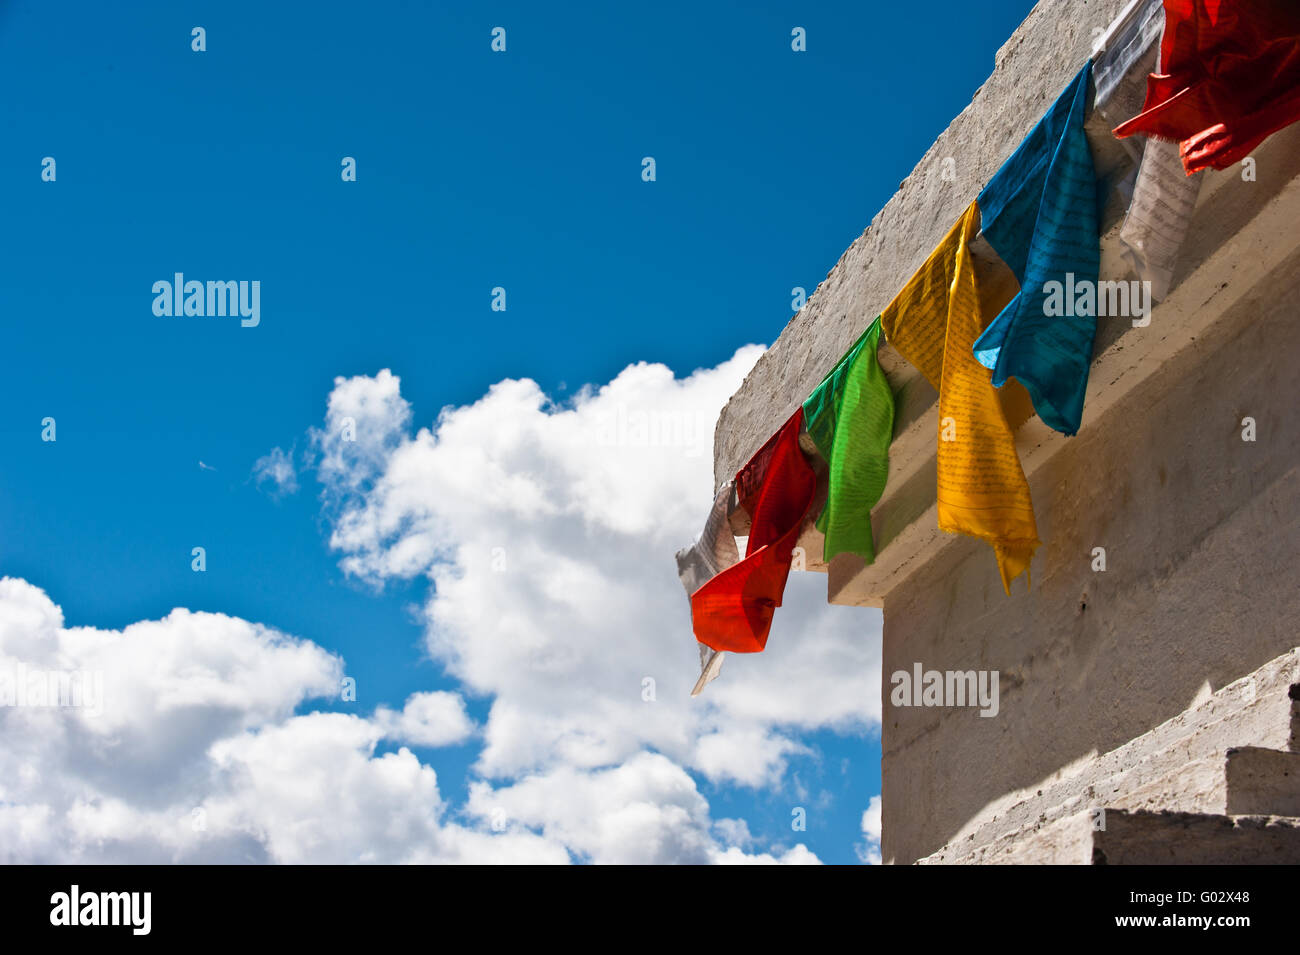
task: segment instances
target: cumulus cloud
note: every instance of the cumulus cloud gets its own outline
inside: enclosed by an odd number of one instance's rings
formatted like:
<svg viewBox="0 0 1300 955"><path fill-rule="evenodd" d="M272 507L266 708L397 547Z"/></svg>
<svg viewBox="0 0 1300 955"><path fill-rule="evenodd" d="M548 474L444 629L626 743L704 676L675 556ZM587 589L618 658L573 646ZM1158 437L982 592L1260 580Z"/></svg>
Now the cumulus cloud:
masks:
<svg viewBox="0 0 1300 955"><path fill-rule="evenodd" d="M679 378L661 364L632 364L609 383L556 404L533 381L502 380L471 406L449 407L417 431L398 378L389 372L335 380L322 425L308 435L334 549L346 574L381 587L388 580L422 578L430 585L422 610L428 654L465 693L488 701L487 719L476 726L459 692L423 692L369 713L307 711L311 700L338 698L345 663L316 644L239 618L184 610L117 630L66 627L57 605L38 587L17 579L0 581L0 663L103 672L103 712L31 707L0 710L7 747L0 755L0 858L10 861L558 862L816 863L809 848L758 839L743 819L714 820L696 781L806 796L789 763L813 753L800 737L806 730L870 733L880 717L879 615L826 605L824 576L794 574L765 654L733 657L702 698L689 698L699 663L672 554L697 534L712 493L712 422L762 350L751 345L718 366ZM435 769L411 750L472 742L478 747L464 805L447 804ZM255 469L279 489L297 483L291 456L275 448Z"/></svg>
<svg viewBox="0 0 1300 955"><path fill-rule="evenodd" d="M328 400L325 427L311 431L311 438L320 455L317 465L319 477L326 488L352 491L367 487L384 465L392 451L403 439L411 417L409 405L399 394L399 379L386 369L372 377L336 378Z"/></svg>
<svg viewBox="0 0 1300 955"><path fill-rule="evenodd" d="M563 404L552 402L532 380L503 380L471 406L444 408L432 425L410 432L411 413L391 372L337 380L316 444L324 462L355 461L366 477L334 479L338 464L321 468L326 497L334 505L331 541L346 572L370 583L424 576L432 583L424 610L429 654L472 693L492 699L476 770L484 779L471 803L480 810L491 802L592 859L634 856L622 821L575 826L557 805L599 805L591 790L610 786L611 773L645 774L651 752L690 780L689 769L716 783L768 789L779 785L790 759L808 752L797 733L814 728L864 734L880 721L878 615L826 606L824 576L795 575L767 652L756 658L730 657L724 676L696 701L687 695L699 669L684 596L671 555L697 533L712 493L712 424L762 350L751 345L720 365L678 379L663 365L635 363L602 388L586 388ZM687 802L672 801L668 789L651 787L664 814L646 812L637 822L653 830L668 817L691 821L692 838L650 840L639 859L675 853L692 861L719 860L718 850ZM370 422L346 439L343 417ZM544 788L553 798L531 798Z"/></svg>
<svg viewBox="0 0 1300 955"><path fill-rule="evenodd" d="M540 829L544 834L572 848L579 855L597 863L707 863L716 847L709 834L708 804L684 769L659 754L640 753L615 768L590 772L565 767L546 774L528 777L509 787L493 791L485 784L475 785L470 797L469 810L486 818L496 809L504 810L506 817Z"/></svg>
<svg viewBox="0 0 1300 955"><path fill-rule="evenodd" d="M286 452L279 447L275 447L267 454L257 460L253 467L253 476L258 486L268 486L273 497L296 493L298 489L297 472L290 452Z"/></svg>
<svg viewBox="0 0 1300 955"><path fill-rule="evenodd" d="M374 749L385 730L374 722L346 714L317 712L219 742L212 750L210 759L227 785L223 793L206 801L202 808L213 830L243 832L262 843L273 858L285 863L310 863L339 860L363 863L517 861L521 863L567 863L568 857L563 848L524 831L495 835L447 822L435 771L404 748L375 757Z"/></svg>
<svg viewBox="0 0 1300 955"><path fill-rule="evenodd" d="M383 728L385 738L402 741L418 746L434 747L451 745L465 741L474 731L474 725L466 711L464 701L458 694L442 691L411 694L400 713L382 706L377 709L374 718L375 724Z"/></svg>
<svg viewBox="0 0 1300 955"><path fill-rule="evenodd" d="M880 843L882 830L881 813L881 797L878 795L871 798L868 805L861 818L861 829L865 838L856 848L859 859L865 863L879 865L881 861Z"/></svg>
<svg viewBox="0 0 1300 955"><path fill-rule="evenodd" d="M138 622L119 630L66 626L60 609L43 591L24 580L0 578L0 678L8 704L0 708L0 859L6 862L362 862L569 861L565 848L526 831L497 834L452 821L439 793L435 771L405 748L379 753L381 740L431 747L460 742L475 730L458 695L444 692L413 694L400 711L381 708L369 717L343 713L293 714L306 700L337 695L344 672L343 660L312 643L232 616L176 610L159 620ZM13 684L68 672L100 678L103 695L89 706L73 697L18 697Z"/></svg>
<svg viewBox="0 0 1300 955"><path fill-rule="evenodd" d="M7 704L0 708L0 729L8 745L0 752L0 862L540 863L595 862L816 862L804 847L750 855L742 847L753 841L740 820L713 827L706 802L689 774L661 754L640 753L616 767L593 771L559 768L494 790L485 780L474 784L464 809L446 806L435 771L406 748L460 744L477 731L460 695L444 691L413 693L399 711L382 705L369 716L319 711L296 714L303 702L337 694L345 672L342 660L312 643L230 616L181 610L117 630L65 626L62 612L42 590L20 579L0 578L0 676ZM102 677L102 693L91 700L25 697L15 706L15 680L68 671ZM405 744L381 753L382 741Z"/></svg>
<svg viewBox="0 0 1300 955"><path fill-rule="evenodd" d="M727 847L745 848L754 842L754 838L749 830L748 824L744 819L722 818L714 821L714 829L723 844Z"/></svg>
<svg viewBox="0 0 1300 955"><path fill-rule="evenodd" d="M821 860L805 846L801 844L776 854L766 852L755 855L747 854L734 846L717 855L712 860L714 864L739 865L819 865Z"/></svg>

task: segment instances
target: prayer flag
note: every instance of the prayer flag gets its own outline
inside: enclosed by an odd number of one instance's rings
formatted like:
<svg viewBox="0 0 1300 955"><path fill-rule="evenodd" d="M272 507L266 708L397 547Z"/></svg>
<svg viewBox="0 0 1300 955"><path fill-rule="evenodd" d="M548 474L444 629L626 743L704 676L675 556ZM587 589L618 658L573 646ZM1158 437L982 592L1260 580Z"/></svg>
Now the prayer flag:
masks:
<svg viewBox="0 0 1300 955"><path fill-rule="evenodd" d="M857 553L869 564L875 561L870 512L883 493L888 472L888 453L893 431L894 403L892 392L876 356L881 329L878 316L805 402L803 408L806 429L828 466L827 502L815 525L825 535L824 558L827 562L841 552Z"/></svg>
<svg viewBox="0 0 1300 955"><path fill-rule="evenodd" d="M978 230L979 210L974 201L931 255L881 315L881 326L889 342L926 377L939 393L938 411L937 498L939 529L987 540L994 548L1004 588L1009 594L1011 581L1027 570L1039 542L1028 484L1022 471L1000 393L973 355L972 346L982 330L986 314L996 313L997 305L982 301L968 244Z"/></svg>
<svg viewBox="0 0 1300 955"><path fill-rule="evenodd" d="M1014 273L1022 289L973 344L975 357L992 372L992 384L999 388L1012 376L1024 385L1040 418L1053 429L1072 436L1080 425L1101 301L1098 295L1100 248L1096 176L1083 125L1091 75L1091 64L1086 65L978 196L983 236Z"/></svg>
<svg viewBox="0 0 1300 955"><path fill-rule="evenodd" d="M1244 158L1270 134L1300 119L1300 2L1286 0L1165 0L1165 27L1161 47L1160 71L1150 75L1143 111L1114 130L1120 138L1139 133L1181 143L1182 164L1188 176L1206 167L1223 170Z"/></svg>
<svg viewBox="0 0 1300 955"><path fill-rule="evenodd" d="M766 645L775 607L780 606L803 520L811 504L816 486L815 476L798 445L804 416L800 408L736 476L737 495L752 517L745 558L716 575L691 596L692 620L697 641L720 652L760 652Z"/></svg>

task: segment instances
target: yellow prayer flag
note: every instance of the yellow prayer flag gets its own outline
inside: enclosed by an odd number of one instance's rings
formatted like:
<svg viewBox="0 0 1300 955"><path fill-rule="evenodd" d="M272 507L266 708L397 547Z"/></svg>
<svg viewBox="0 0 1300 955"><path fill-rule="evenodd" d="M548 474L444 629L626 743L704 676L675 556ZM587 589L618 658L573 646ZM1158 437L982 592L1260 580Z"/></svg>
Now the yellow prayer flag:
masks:
<svg viewBox="0 0 1300 955"><path fill-rule="evenodd" d="M979 209L974 202L881 316L882 329L891 345L920 371L939 392L939 436L937 456L937 509L940 530L983 538L994 547L1004 587L1009 595L1011 581L1027 570L1039 542L1028 484L1020 464L1005 401L1023 404L1023 390L1002 395L991 384L989 372L974 357L971 345L1006 303L1002 289L981 288L968 244L979 229ZM1013 417L1023 420L1018 408Z"/></svg>

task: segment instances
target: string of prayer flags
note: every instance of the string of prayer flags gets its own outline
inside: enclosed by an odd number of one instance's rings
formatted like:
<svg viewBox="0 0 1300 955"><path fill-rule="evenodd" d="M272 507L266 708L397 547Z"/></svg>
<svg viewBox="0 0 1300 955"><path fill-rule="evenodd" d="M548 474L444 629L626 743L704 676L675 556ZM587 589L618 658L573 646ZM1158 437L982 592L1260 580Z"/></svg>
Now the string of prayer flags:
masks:
<svg viewBox="0 0 1300 955"><path fill-rule="evenodd" d="M1150 75L1143 111L1114 130L1120 138L1139 133L1180 143L1181 158L1187 176L1207 167L1223 170L1237 163L1270 134L1300 119L1300 4L1294 0L1165 0L1165 25L1161 48L1160 72Z"/></svg>
<svg viewBox="0 0 1300 955"><path fill-rule="evenodd" d="M825 535L824 558L827 562L841 552L857 553L869 564L876 559L869 512L884 493L895 412L893 394L876 355L882 327L878 316L802 405L806 429L828 466L827 502L815 525Z"/></svg>
<svg viewBox="0 0 1300 955"><path fill-rule="evenodd" d="M938 391L937 509L940 530L982 538L994 547L1003 585L1009 595L1011 581L1027 570L1039 542L1029 489L1016 452L1013 433L1002 404L1003 391L993 388L986 370L975 359L972 348L984 325L984 314L996 314L1000 305L982 301L969 246L978 231L979 207L974 201L930 256L879 318L886 338Z"/></svg>
<svg viewBox="0 0 1300 955"><path fill-rule="evenodd" d="M816 479L798 444L804 416L801 407L736 476L737 497L752 519L744 559L720 572L696 591L691 598L693 628L698 641L718 652L761 652L766 644L775 607L780 606L802 523L815 495Z"/></svg>
<svg viewBox="0 0 1300 955"><path fill-rule="evenodd" d="M1013 272L1020 283L1020 291L974 342L974 355L992 373L992 384L999 388L1012 376L1024 385L1040 418L1051 428L1071 436L1079 429L1097 325L1100 255L1098 201L1095 168L1083 127L1092 72L1090 60L977 197L983 236Z"/></svg>

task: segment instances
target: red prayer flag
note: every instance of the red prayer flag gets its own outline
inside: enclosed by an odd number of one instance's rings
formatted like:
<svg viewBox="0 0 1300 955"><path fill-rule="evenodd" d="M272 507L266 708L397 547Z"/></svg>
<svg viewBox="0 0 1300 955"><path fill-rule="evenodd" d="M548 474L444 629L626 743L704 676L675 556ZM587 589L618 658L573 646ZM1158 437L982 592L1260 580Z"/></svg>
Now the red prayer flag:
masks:
<svg viewBox="0 0 1300 955"><path fill-rule="evenodd" d="M751 515L751 528L744 559L719 573L698 589L691 597L693 628L698 641L718 651L759 652L765 648L775 607L780 605L803 521L815 495L816 479L798 444L803 418L801 407L736 476L738 499Z"/></svg>
<svg viewBox="0 0 1300 955"><path fill-rule="evenodd" d="M1300 119L1300 2L1293 0L1164 0L1165 26L1161 47L1160 73L1150 74L1143 112L1115 129L1115 135L1122 138L1137 133L1179 142L1184 167L1188 175L1207 167L1224 170L1247 156L1268 135Z"/></svg>

